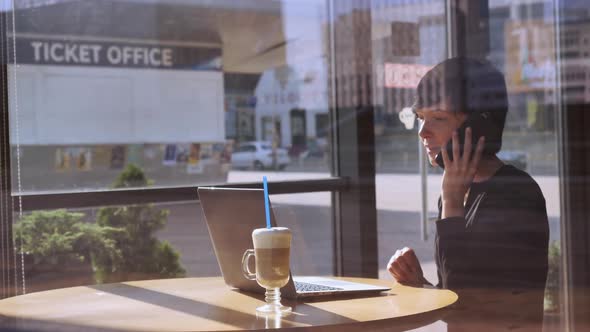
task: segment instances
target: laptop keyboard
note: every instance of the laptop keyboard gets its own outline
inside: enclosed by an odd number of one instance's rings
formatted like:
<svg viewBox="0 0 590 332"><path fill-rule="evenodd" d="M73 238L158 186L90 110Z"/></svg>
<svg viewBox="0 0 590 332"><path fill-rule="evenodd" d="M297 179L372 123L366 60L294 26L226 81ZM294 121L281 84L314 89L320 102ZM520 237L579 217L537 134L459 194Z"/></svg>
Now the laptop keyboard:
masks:
<svg viewBox="0 0 590 332"><path fill-rule="evenodd" d="M342 288L333 287L315 284L308 283L297 281L293 283L295 283L295 287L297 292L316 292L327 291L342 290Z"/></svg>

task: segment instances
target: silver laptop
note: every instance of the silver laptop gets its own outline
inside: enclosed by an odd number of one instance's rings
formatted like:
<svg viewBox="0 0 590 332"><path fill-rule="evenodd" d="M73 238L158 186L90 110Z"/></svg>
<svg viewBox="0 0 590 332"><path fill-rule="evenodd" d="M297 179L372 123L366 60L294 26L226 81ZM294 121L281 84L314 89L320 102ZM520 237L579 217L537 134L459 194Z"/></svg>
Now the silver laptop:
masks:
<svg viewBox="0 0 590 332"><path fill-rule="evenodd" d="M265 223L264 196L262 189L244 189L220 187L198 187L198 194L218 263L226 284L241 290L263 293L265 290L254 281L246 279L242 274L241 261L244 251L253 247L251 234L254 229L264 227ZM281 289L282 296L289 298L295 298L337 294L362 293L373 294L388 290L389 288L322 277L303 277L291 276L287 285ZM271 211L271 226L277 225L274 215Z"/></svg>

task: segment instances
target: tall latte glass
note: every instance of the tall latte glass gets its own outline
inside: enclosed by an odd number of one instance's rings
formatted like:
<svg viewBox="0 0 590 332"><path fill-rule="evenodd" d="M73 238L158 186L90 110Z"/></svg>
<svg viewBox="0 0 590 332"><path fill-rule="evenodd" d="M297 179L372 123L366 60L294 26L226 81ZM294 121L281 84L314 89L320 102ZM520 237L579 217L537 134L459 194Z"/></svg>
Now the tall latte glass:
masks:
<svg viewBox="0 0 590 332"><path fill-rule="evenodd" d="M254 249L249 249L245 251L242 262L242 268L245 277L251 280L256 279L257 283L266 289L265 297L266 305L256 308L257 312L268 314L286 314L291 311L291 307L283 306L280 302L280 288L286 285L289 279L289 260L291 240L291 232L288 228L282 227L273 227L271 228L265 228L255 229L252 234ZM250 272L248 264L249 260L253 255L255 258L255 273Z"/></svg>

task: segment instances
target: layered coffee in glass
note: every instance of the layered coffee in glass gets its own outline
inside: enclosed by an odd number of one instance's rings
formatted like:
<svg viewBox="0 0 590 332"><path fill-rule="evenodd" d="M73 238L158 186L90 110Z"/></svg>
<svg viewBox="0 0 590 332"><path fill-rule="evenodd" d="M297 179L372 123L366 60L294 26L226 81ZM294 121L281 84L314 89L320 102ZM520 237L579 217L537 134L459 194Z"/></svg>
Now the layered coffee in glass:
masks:
<svg viewBox="0 0 590 332"><path fill-rule="evenodd" d="M252 280L256 279L257 283L266 289L265 298L266 304L256 309L259 313L278 314L285 314L290 312L291 308L280 304L280 288L284 286L288 283L290 275L289 263L291 239L291 232L288 228L282 227L273 227L271 228L262 228L254 230L252 234L254 249L249 249L244 253L243 262L244 277ZM250 272L248 265L248 261L251 256L255 256L255 273Z"/></svg>

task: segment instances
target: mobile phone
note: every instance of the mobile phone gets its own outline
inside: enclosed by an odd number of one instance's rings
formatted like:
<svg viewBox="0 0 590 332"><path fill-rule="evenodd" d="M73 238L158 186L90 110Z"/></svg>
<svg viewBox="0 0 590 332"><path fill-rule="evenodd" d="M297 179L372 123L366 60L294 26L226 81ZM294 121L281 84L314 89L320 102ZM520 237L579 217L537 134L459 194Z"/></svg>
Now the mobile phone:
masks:
<svg viewBox="0 0 590 332"><path fill-rule="evenodd" d="M489 112L472 112L457 130L458 134L460 154L462 156L464 151L465 131L467 127L471 127L472 139L471 157L473 155L478 141L481 136L484 136L486 140L484 148L484 153L493 148L494 144L498 144L495 138L498 135L496 125L491 121ZM452 139L450 139L444 147L450 160L453 160L453 150ZM445 166L442 155L442 150L436 156L436 162L443 170Z"/></svg>

